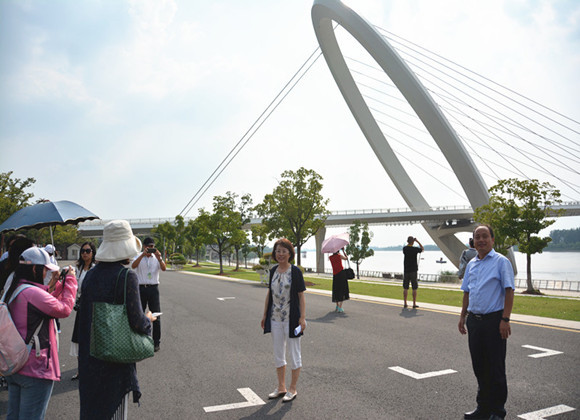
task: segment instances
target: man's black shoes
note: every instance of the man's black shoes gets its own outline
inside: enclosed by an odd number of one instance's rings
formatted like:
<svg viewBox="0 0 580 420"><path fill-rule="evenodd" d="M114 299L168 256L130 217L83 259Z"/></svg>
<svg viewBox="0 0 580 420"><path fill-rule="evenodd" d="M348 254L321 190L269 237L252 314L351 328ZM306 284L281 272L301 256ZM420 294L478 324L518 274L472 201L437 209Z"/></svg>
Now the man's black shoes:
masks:
<svg viewBox="0 0 580 420"><path fill-rule="evenodd" d="M488 420L490 417L490 413L483 410L478 407L476 410L464 414L464 419L468 419L472 420L479 419L483 419Z"/></svg>

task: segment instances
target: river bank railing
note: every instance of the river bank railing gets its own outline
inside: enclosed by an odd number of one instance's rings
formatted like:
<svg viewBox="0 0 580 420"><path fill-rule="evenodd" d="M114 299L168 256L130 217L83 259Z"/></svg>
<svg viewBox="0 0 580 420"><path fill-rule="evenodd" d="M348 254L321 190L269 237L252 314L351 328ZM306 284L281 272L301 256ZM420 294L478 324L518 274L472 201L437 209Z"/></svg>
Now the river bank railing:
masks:
<svg viewBox="0 0 580 420"><path fill-rule="evenodd" d="M544 290L565 291L580 292L580 282L572 280L557 280L531 279L535 289ZM462 283L456 275L452 275L425 273L418 273L418 280L428 283L453 283L457 284ZM403 272L387 272L367 270L360 270L359 274L361 278L376 278L388 281L395 281L399 280L402 284ZM518 289L527 288L527 279L515 278L515 287ZM325 274L332 276L332 269L325 269ZM305 266L305 271L315 273L314 269Z"/></svg>

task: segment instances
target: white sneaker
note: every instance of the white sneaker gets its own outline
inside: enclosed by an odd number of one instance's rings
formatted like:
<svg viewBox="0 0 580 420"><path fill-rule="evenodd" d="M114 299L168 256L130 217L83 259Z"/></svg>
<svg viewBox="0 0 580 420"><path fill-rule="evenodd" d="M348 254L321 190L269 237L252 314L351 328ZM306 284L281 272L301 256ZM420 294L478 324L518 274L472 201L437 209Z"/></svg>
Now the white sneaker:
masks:
<svg viewBox="0 0 580 420"><path fill-rule="evenodd" d="M286 391L278 391L278 388L276 388L273 392L268 395L268 398L271 399L279 398L281 396L286 394Z"/></svg>
<svg viewBox="0 0 580 420"><path fill-rule="evenodd" d="M295 399L297 395L297 393L292 393L288 391L284 396L282 400L284 402L289 402Z"/></svg>

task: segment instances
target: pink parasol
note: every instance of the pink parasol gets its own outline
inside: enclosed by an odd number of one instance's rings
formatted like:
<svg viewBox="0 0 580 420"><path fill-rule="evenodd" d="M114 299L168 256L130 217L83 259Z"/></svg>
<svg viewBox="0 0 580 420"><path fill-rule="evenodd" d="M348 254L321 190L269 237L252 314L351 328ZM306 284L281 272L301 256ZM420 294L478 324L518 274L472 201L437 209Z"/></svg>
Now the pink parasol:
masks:
<svg viewBox="0 0 580 420"><path fill-rule="evenodd" d="M338 251L344 247L349 244L349 233L342 233L335 235L331 236L323 241L322 246L322 253L334 253Z"/></svg>

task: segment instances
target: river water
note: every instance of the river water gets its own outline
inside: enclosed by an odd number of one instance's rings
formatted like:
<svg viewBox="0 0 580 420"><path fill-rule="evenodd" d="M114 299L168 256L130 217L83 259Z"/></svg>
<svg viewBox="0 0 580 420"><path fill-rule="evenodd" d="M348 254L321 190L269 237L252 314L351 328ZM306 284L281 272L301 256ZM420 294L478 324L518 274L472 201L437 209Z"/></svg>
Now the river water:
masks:
<svg viewBox="0 0 580 420"><path fill-rule="evenodd" d="M532 255L532 279L537 280L557 280L580 281L580 252L543 252L545 253ZM403 256L402 251L375 251L375 255L364 260L360 266L360 270L387 272L403 272ZM442 271L451 271L456 272L457 268L449 262L445 263L437 263L441 258L446 259L442 251L424 251L419 266L419 272L423 274L438 274ZM518 271L517 278L526 279L526 255L516 252L515 254ZM316 268L316 262L315 251L307 251L303 254L301 263L304 268ZM330 269L330 263L327 258L325 262L325 269Z"/></svg>

